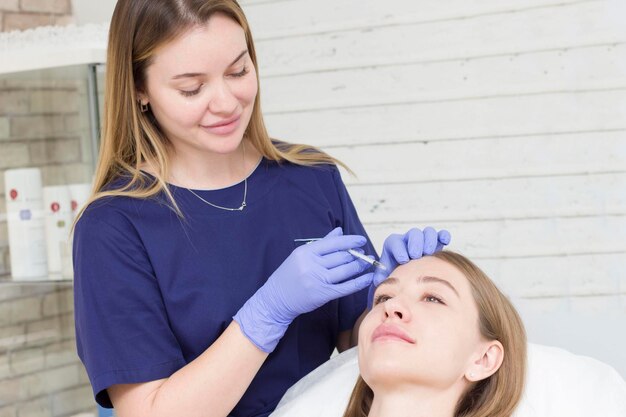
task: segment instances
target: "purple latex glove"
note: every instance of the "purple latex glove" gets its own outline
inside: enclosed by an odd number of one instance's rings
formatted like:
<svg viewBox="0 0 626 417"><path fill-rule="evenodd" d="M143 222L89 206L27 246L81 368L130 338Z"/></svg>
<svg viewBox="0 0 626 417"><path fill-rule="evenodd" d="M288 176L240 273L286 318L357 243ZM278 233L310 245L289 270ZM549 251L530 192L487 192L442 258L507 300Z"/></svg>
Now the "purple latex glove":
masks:
<svg viewBox="0 0 626 417"><path fill-rule="evenodd" d="M372 283L373 272L351 279L369 268L369 264L350 255L346 250L357 248L366 244L366 237L351 234L343 237L341 228L336 228L322 239L296 248L269 278L267 282L249 299L233 318L239 325L244 335L263 351L272 352L290 324L298 315L309 312L335 299L354 293L367 287Z"/></svg>
<svg viewBox="0 0 626 417"><path fill-rule="evenodd" d="M368 301L368 308L371 309L374 291L377 286L389 276L389 275L398 265L406 263L413 259L418 259L425 255L431 255L450 243L451 239L450 233L446 230L442 230L438 232L432 227L426 227L423 231L417 228L410 229L406 234L393 234L387 237L384 243L380 262L387 267L387 271L377 267L369 290Z"/></svg>

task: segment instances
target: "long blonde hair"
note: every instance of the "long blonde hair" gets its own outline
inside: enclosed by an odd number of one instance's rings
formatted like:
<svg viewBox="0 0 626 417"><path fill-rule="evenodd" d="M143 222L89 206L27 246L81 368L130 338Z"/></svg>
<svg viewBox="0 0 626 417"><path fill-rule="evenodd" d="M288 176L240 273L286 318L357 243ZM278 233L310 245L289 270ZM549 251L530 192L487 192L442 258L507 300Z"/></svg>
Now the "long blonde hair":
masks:
<svg viewBox="0 0 626 417"><path fill-rule="evenodd" d="M504 349L504 358L500 369L488 378L471 385L457 403L454 417L507 417L511 415L520 401L524 387L526 363L526 337L523 324L514 307L480 268L462 255L449 251L442 251L431 255L444 261L460 270L470 283L474 300L479 310L479 330L482 336L488 340L499 340ZM370 387L359 377L343 417L366 417L370 410L374 395Z"/></svg>
<svg viewBox="0 0 626 417"><path fill-rule="evenodd" d="M159 128L151 112L142 112L139 107L138 93L145 85L147 67L151 65L156 49L195 26L205 24L214 13L223 13L239 24L244 30L249 54L258 76L257 58L250 28L242 9L235 0L118 0L112 19L109 32L103 129L101 137L100 154L95 173L92 194L85 207L95 200L108 196L124 196L136 198L149 198L163 191L177 214L183 216L168 188L166 180L169 174L168 151L168 139ZM256 98L249 123L244 135L266 159L277 161L288 161L299 165L338 164L349 170L343 163L312 146L273 141L269 136L262 116L259 91ZM141 173L140 166L148 160L155 171L156 181L149 181ZM112 187L110 183L121 177L127 178L119 188Z"/></svg>

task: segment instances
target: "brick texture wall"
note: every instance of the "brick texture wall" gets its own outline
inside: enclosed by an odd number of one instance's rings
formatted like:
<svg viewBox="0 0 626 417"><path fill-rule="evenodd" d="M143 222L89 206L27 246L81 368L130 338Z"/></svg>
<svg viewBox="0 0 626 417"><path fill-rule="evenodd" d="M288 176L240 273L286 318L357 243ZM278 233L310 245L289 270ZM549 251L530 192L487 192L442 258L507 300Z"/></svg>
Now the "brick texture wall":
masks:
<svg viewBox="0 0 626 417"><path fill-rule="evenodd" d="M85 77L55 76L48 72L0 76L0 417L50 417L91 416L97 414L86 373L76 354L71 282L9 283L10 266L4 190L4 171L9 168L40 167L45 186L89 181L91 173L90 150L84 145L89 142L89 128L87 115L86 84ZM47 25L64 25L72 22L71 0L0 0L0 31L22 30Z"/></svg>
<svg viewBox="0 0 626 417"><path fill-rule="evenodd" d="M54 25L65 25L71 23L73 20L70 0L0 0L0 31L24 30L41 26Z"/></svg>
<svg viewBox="0 0 626 417"><path fill-rule="evenodd" d="M19 285L5 283L0 289L0 417L37 417L74 416L80 413L95 413L90 388L83 368L76 356L74 334L72 292L71 285L54 283Z"/></svg>

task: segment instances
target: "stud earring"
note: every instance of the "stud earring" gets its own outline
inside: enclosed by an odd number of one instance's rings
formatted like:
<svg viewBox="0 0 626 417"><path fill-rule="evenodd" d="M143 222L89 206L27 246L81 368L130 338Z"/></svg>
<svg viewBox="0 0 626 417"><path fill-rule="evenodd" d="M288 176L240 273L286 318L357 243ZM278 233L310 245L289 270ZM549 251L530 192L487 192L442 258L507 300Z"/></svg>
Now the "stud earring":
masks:
<svg viewBox="0 0 626 417"><path fill-rule="evenodd" d="M470 372L469 377L473 379L475 376L476 375L472 372Z"/></svg>

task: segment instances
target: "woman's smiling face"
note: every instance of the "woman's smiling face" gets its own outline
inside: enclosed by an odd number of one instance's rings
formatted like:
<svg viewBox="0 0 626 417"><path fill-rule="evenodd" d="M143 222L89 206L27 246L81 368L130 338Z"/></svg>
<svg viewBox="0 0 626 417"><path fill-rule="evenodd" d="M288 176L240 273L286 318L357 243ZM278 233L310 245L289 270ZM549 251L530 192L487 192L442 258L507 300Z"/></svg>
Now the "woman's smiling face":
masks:
<svg viewBox="0 0 626 417"><path fill-rule="evenodd" d="M374 306L362 322L359 333L359 363L362 377L372 389L400 386L406 384L445 388L462 380L482 341L479 329L479 315L469 282L459 270L442 260L432 257L425 257L399 266L390 275L376 290L374 297Z"/></svg>
<svg viewBox="0 0 626 417"><path fill-rule="evenodd" d="M242 27L225 15L217 13L211 17L205 25L194 27L157 50L152 63L148 68L145 89L139 93L143 103L148 103L160 126L176 150L197 151L223 154L232 152L237 149L250 120L258 91L256 73L247 45L245 33Z"/></svg>

